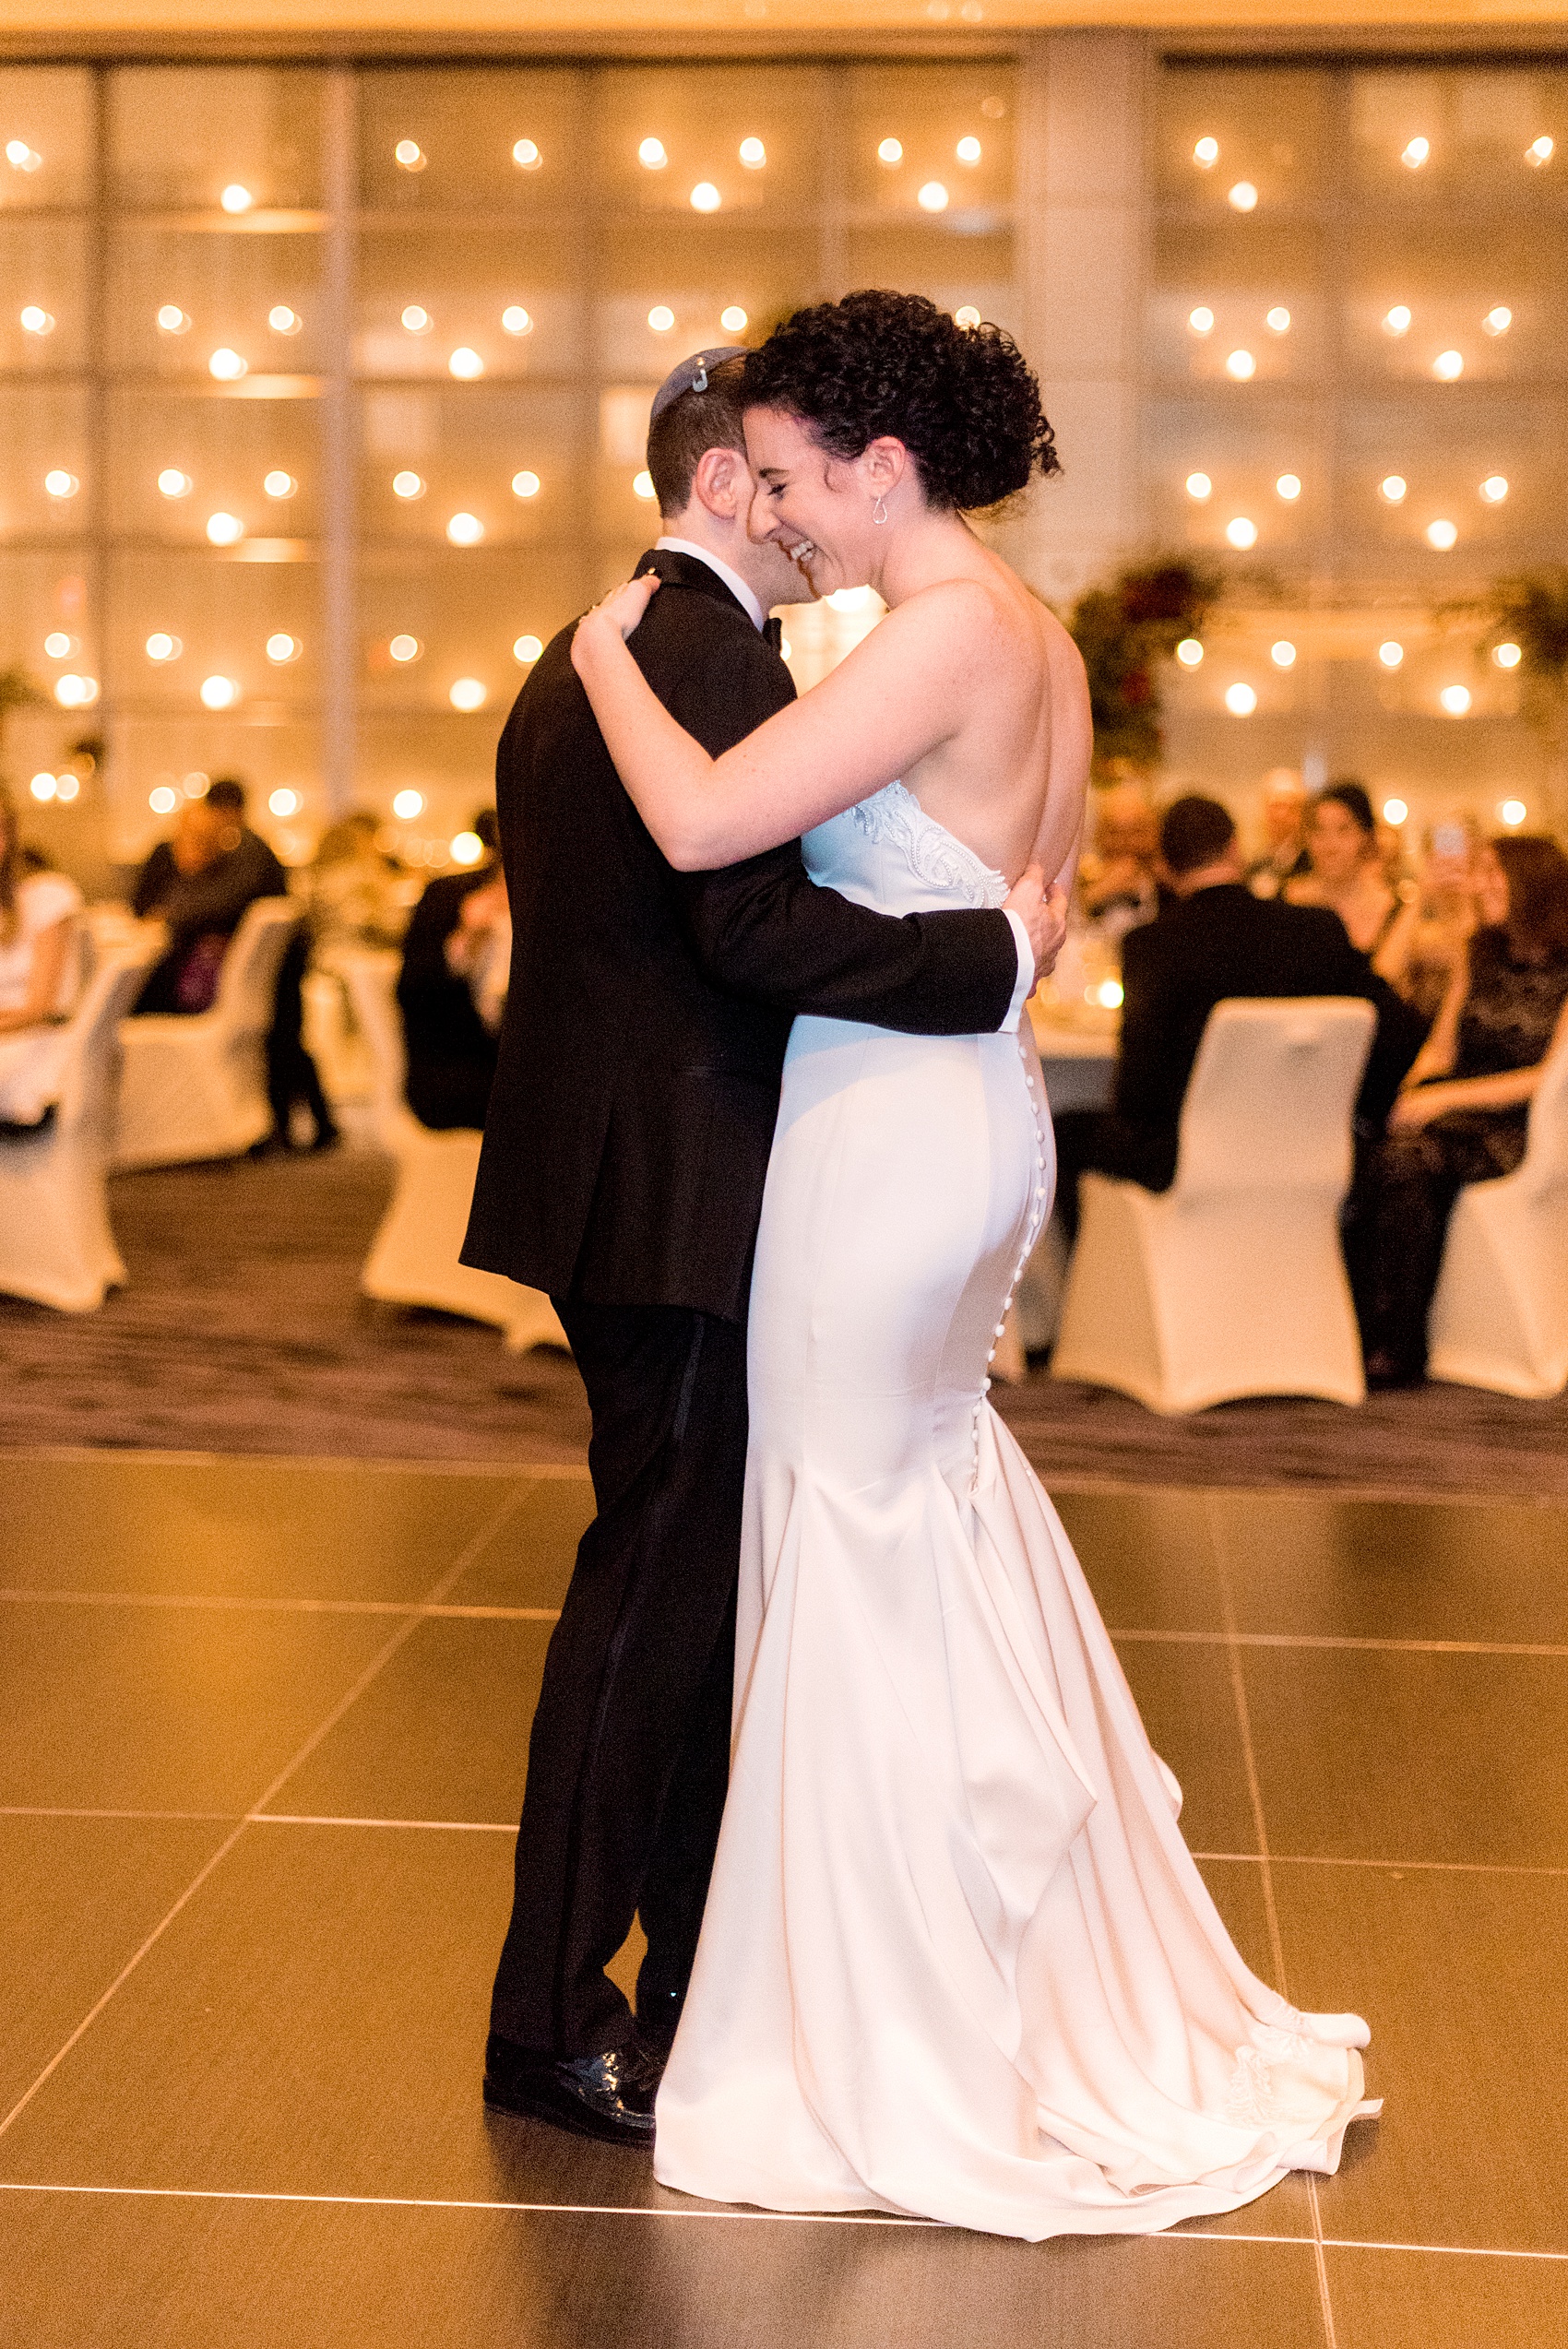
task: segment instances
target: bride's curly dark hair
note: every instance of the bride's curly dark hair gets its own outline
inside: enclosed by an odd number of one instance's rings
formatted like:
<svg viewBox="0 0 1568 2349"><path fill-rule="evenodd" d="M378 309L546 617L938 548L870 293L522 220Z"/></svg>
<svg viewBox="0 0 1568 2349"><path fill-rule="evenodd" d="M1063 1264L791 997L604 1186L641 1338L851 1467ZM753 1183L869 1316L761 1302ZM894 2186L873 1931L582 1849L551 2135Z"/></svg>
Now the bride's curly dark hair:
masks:
<svg viewBox="0 0 1568 2349"><path fill-rule="evenodd" d="M965 327L924 296L873 289L795 312L746 361L742 386L744 405L772 407L799 417L821 445L837 457L852 460L880 435L895 436L908 447L931 505L963 512L987 507L1027 486L1036 469L1044 477L1060 471L1051 429L1041 409L1038 380L1006 331L992 324Z"/></svg>

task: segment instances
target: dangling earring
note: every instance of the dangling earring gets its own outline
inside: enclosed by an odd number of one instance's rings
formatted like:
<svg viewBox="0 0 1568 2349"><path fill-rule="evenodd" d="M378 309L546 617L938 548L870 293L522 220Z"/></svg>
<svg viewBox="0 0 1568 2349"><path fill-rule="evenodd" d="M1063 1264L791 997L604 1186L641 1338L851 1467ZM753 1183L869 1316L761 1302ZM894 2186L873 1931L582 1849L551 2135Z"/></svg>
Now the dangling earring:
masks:
<svg viewBox="0 0 1568 2349"><path fill-rule="evenodd" d="M882 495L879 493L874 504L872 518L874 525L882 525L886 523L888 516Z"/></svg>

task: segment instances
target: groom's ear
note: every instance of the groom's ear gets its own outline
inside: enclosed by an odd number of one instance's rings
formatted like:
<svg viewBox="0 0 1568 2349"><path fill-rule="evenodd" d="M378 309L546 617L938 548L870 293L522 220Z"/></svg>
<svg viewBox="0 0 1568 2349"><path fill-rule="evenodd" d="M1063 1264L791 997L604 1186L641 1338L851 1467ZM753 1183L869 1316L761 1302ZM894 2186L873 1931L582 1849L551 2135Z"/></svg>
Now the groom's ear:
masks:
<svg viewBox="0 0 1568 2349"><path fill-rule="evenodd" d="M703 452L694 471L693 496L714 516L731 521L749 507L752 492L752 477L744 452L718 445Z"/></svg>

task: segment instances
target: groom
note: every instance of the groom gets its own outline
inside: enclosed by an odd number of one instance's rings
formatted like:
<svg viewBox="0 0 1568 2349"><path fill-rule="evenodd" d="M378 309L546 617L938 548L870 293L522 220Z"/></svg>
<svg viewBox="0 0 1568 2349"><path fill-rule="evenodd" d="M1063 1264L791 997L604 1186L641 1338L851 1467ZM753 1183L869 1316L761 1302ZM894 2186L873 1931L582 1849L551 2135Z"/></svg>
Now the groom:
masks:
<svg viewBox="0 0 1568 2349"><path fill-rule="evenodd" d="M548 1654L530 1740L512 1916L495 1979L484 2088L487 2104L617 2142L651 2143L654 2094L691 1971L727 1785L735 1601L747 1432L745 1323L750 1274L791 1015L810 1012L917 1033L962 1034L1010 1027L1060 937L1059 904L1027 875L1004 910L885 917L811 884L796 842L713 874L679 875L665 862L621 786L570 661L570 626L546 647L511 713L498 752L497 803L515 938L509 992L464 1260L551 1294L589 1396L595 1505ZM663 581L631 648L659 698L717 756L793 698L768 607L811 600L811 587L779 543L748 537L753 488L742 433L742 351L708 350L677 367L654 398L647 454L665 533L637 566ZM636 1916L647 1940L633 2011L606 1972Z"/></svg>

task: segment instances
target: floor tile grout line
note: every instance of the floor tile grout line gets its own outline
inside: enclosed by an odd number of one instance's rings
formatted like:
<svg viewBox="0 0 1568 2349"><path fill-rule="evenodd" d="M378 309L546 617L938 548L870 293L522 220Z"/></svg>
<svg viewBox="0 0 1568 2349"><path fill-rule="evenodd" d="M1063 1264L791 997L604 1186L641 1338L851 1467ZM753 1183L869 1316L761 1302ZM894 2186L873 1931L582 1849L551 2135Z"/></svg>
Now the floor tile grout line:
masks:
<svg viewBox="0 0 1568 2349"><path fill-rule="evenodd" d="M154 1466L231 1467L239 1465L326 1472L532 1479L539 1481L589 1481L590 1472L586 1462L422 1459L347 1453L311 1454L256 1451L193 1451L138 1445L0 1444L0 1465L15 1460L66 1465L125 1464Z"/></svg>
<svg viewBox="0 0 1568 2349"><path fill-rule="evenodd" d="M303 1814L291 1815L255 1809L248 1816L249 1824L345 1829L405 1830L517 1835L517 1821L505 1822L383 1818Z"/></svg>
<svg viewBox="0 0 1568 2349"><path fill-rule="evenodd" d="M1408 1638L1204 1630L1155 1630L1140 1629L1109 1630L1111 1640L1130 1643L1202 1644L1249 1647L1498 1655L1506 1657L1559 1659L1568 1656L1568 1643L1451 1641Z"/></svg>
<svg viewBox="0 0 1568 2349"><path fill-rule="evenodd" d="M1385 1869L1395 1872L1417 1872L1517 1875L1550 1878L1568 1877L1568 1866L1518 1863L1491 1863L1358 1856L1271 1854L1265 1859L1268 1866L1335 1867ZM1194 1859L1261 1863L1264 1857L1255 1853L1193 1852Z"/></svg>
<svg viewBox="0 0 1568 2349"><path fill-rule="evenodd" d="M439 1618L518 1619L553 1622L559 1619L560 1608L398 1600L254 1597L241 1595L170 1594L134 1592L87 1592L0 1588L0 1604L208 1609L212 1610L401 1615Z"/></svg>
<svg viewBox="0 0 1568 2349"><path fill-rule="evenodd" d="M1288 1975L1272 1875L1266 1823L1237 1631L1233 1594L1213 1503L1206 1505L1205 1517L1225 1626L1227 1660L1258 1851L1259 1876L1278 1996L1289 1999ZM1321 2213L1313 2177L1306 2178L1317 2285L1325 2349L1338 2349L1328 2275Z"/></svg>
<svg viewBox="0 0 1568 2349"><path fill-rule="evenodd" d="M43 2068L0 2120L2 2139L198 1891L242 1839L255 1813L270 1801L315 1750L416 1631L422 1618L417 1615L406 1619L379 1649L337 1704L251 1805ZM427 1594L427 1603L438 1602L521 1505L525 1496L521 1490L511 1492L481 1525Z"/></svg>

